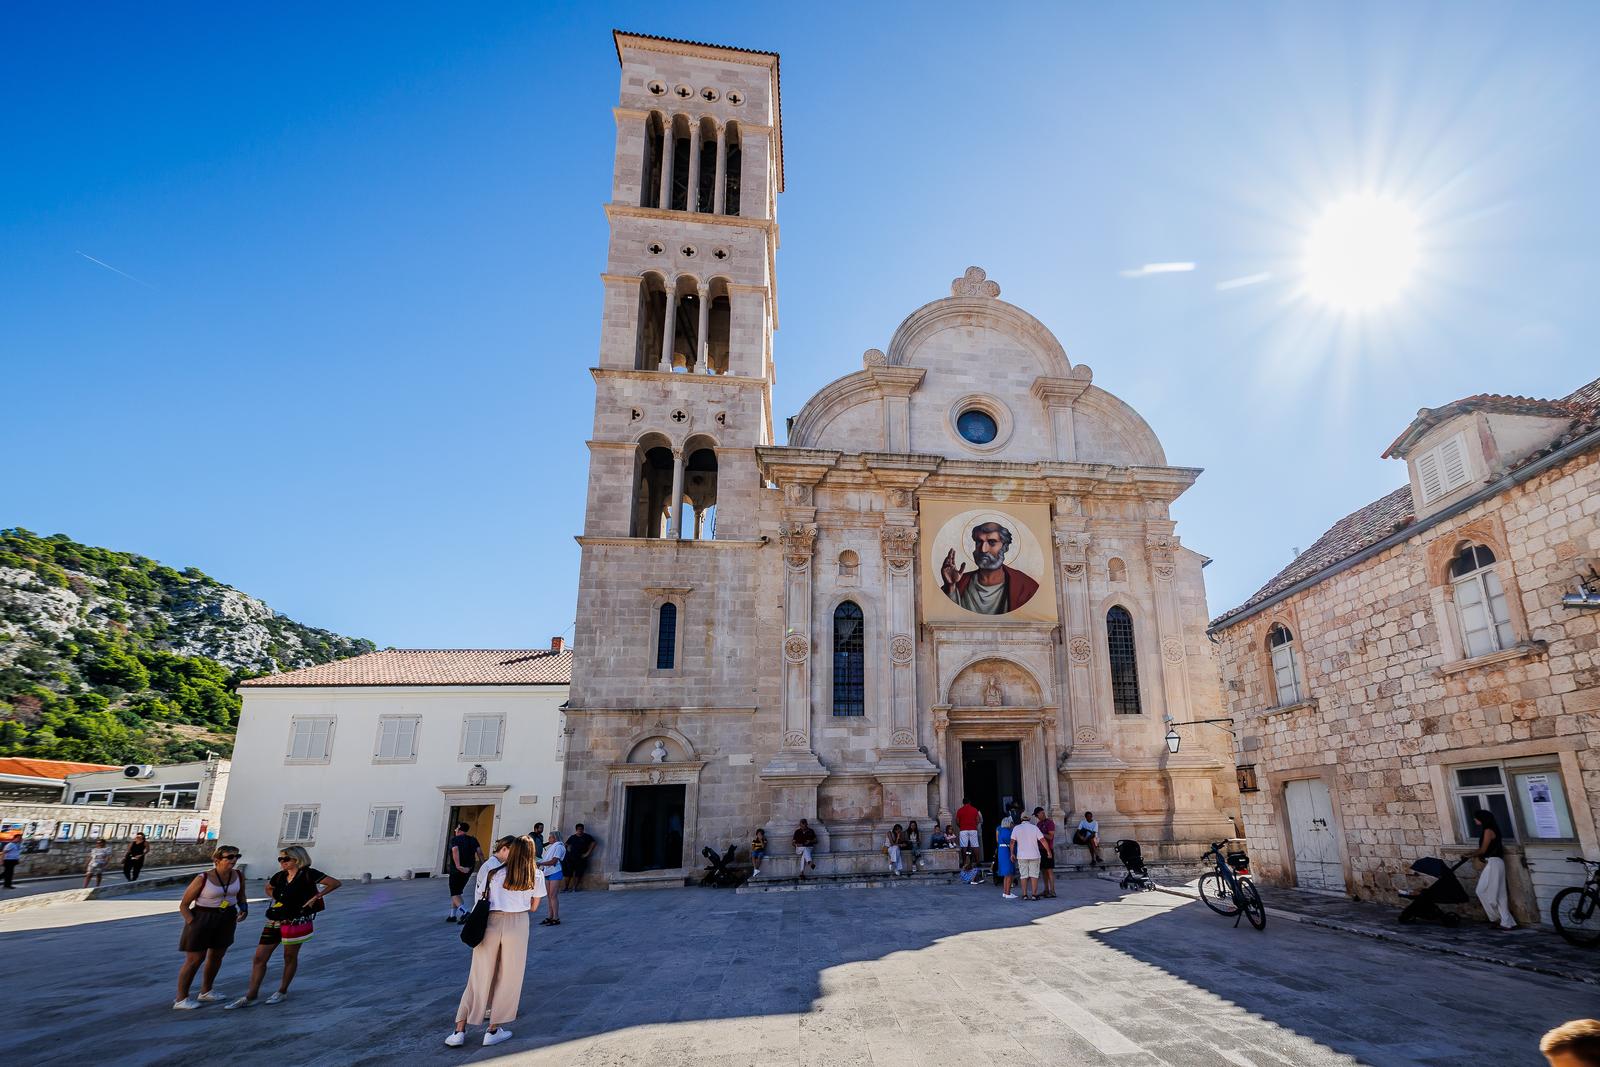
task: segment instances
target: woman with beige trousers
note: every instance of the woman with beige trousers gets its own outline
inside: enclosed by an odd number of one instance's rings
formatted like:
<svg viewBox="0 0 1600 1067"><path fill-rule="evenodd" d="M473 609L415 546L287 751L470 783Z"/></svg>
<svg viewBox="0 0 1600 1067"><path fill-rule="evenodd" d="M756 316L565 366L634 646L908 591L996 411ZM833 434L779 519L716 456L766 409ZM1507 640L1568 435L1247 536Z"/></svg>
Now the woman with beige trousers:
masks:
<svg viewBox="0 0 1600 1067"><path fill-rule="evenodd" d="M516 1019L525 973L530 912L537 910L545 894L543 874L537 868L533 842L525 837L503 837L496 842L493 858L479 871L473 905L487 897L490 906L484 939L473 949L469 978L456 1014L455 1029L444 1041L448 1047L464 1046L467 1025L481 1023L487 1014L489 1025L481 1042L488 1047L510 1039L513 1033L504 1025Z"/></svg>

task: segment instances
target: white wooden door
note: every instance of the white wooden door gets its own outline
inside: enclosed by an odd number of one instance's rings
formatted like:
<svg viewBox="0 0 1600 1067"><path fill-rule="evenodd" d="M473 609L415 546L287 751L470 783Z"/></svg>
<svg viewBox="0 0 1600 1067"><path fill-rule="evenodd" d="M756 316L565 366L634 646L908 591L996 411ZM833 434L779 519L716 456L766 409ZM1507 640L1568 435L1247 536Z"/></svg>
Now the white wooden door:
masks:
<svg viewBox="0 0 1600 1067"><path fill-rule="evenodd" d="M1345 891L1330 797L1326 783L1320 779L1289 781L1286 791L1290 835L1293 849L1297 886L1301 888L1341 892Z"/></svg>

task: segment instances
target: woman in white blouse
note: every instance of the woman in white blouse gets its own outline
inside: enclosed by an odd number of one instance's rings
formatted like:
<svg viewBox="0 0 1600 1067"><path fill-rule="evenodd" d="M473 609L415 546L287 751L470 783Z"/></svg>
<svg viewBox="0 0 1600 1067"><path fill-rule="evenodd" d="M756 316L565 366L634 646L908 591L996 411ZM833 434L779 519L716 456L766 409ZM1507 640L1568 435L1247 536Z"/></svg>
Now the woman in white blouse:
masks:
<svg viewBox="0 0 1600 1067"><path fill-rule="evenodd" d="M524 979L530 912L536 910L545 894L544 879L536 864L534 843L526 837L507 836L496 841L493 857L479 872L473 904L487 895L490 910L484 939L473 949L469 980L458 1007L454 1030L444 1042L454 1048L465 1044L467 1023L480 1023L487 1013L490 1024L482 1040L486 1047L508 1040L513 1033L504 1025L515 1020Z"/></svg>

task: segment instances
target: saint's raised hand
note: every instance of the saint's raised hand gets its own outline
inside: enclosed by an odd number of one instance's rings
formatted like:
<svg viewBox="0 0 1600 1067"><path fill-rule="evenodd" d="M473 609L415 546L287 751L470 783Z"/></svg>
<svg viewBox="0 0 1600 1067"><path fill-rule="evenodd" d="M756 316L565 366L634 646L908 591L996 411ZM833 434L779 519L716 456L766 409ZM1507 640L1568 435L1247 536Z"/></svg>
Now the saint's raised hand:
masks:
<svg viewBox="0 0 1600 1067"><path fill-rule="evenodd" d="M950 549L941 567L942 577L946 586L953 587L965 571L965 562L963 561L958 569L956 563L956 557L954 549Z"/></svg>

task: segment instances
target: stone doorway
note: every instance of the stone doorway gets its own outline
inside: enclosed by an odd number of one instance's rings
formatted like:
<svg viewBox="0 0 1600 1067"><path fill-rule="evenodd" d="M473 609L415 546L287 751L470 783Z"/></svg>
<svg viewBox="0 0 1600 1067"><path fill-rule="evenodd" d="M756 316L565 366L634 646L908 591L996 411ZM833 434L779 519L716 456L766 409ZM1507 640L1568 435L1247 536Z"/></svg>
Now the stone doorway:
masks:
<svg viewBox="0 0 1600 1067"><path fill-rule="evenodd" d="M626 786L622 850L620 869L624 872L636 872L678 869L685 865L683 852L686 786L682 784Z"/></svg>
<svg viewBox="0 0 1600 1067"><path fill-rule="evenodd" d="M963 793L983 815L982 834L983 852L986 857L992 853L996 832L1010 802L1023 802L1020 742L1013 740L968 740L961 743L963 782Z"/></svg>
<svg viewBox="0 0 1600 1067"><path fill-rule="evenodd" d="M440 873L448 874L450 867L449 843L458 822L466 822L469 828L467 832L479 842L485 860L493 854L496 804L452 804L449 809L445 842L441 862Z"/></svg>

